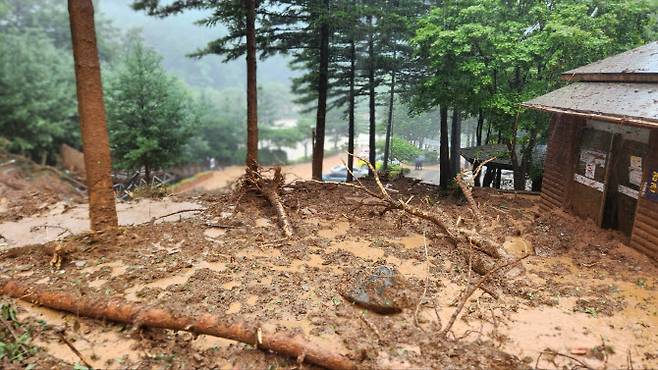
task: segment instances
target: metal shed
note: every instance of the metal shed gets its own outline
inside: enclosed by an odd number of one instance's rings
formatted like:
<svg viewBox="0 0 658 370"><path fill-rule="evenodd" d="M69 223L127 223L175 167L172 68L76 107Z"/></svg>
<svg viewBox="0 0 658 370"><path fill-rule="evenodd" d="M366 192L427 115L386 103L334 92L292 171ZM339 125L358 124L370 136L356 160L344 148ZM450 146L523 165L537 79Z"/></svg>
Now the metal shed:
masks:
<svg viewBox="0 0 658 370"><path fill-rule="evenodd" d="M617 229L629 237L631 246L658 260L658 42L653 42L641 47L564 73L562 79L574 83L523 103L525 107L552 113L541 196L543 209L562 208L579 216L590 219L603 228Z"/></svg>

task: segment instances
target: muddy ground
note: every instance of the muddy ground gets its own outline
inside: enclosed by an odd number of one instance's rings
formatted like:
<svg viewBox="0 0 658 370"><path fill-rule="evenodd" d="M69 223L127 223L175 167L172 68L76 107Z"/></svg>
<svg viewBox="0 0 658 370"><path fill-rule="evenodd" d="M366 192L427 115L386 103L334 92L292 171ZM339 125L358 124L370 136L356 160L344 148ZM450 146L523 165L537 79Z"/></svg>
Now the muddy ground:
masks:
<svg viewBox="0 0 658 370"><path fill-rule="evenodd" d="M539 198L479 189L474 194L489 224L488 231L513 255L532 253L515 272L497 277L491 287L499 293L498 300L479 290L473 295L446 341L438 338L439 321L445 325L454 309L454 305L469 276L467 261L427 223L393 210L380 216L381 207L361 205L368 198L355 189L334 185L300 182L285 191L283 198L297 235L290 240L283 239L273 211L264 199L250 193L239 199L233 194L219 192L189 197L185 200L207 208L195 216L175 221L122 227L113 232L80 234L52 242L79 249L66 256L60 270L51 270L51 255L36 250L28 255L0 258L0 278L13 278L53 290L70 292L92 298L121 298L190 314L209 313L234 321L257 322L263 328L304 336L311 342L352 358L364 368L572 368L583 363L592 368L658 368L658 310L656 289L657 263L625 246L623 237L562 213L542 214L538 208ZM97 368L300 368L295 360L257 350L251 346L216 338L166 330L140 329L81 318L5 298L18 307L18 319L34 329L31 343L43 350L21 362L65 368L80 361L56 332L60 332ZM383 265L396 269L406 281L405 295L410 299L399 314L381 315L347 302L340 291L349 276L364 276ZM403 179L392 183L393 196L411 200L410 204L430 210L440 207L469 226L472 218L462 198L450 195L440 196L435 188ZM421 303L417 323L413 314L427 282L427 293Z"/></svg>
<svg viewBox="0 0 658 370"><path fill-rule="evenodd" d="M76 185L80 184L79 180L50 166L41 166L24 157L6 153L0 149L0 222L9 221L18 221L25 217L38 213L55 203L62 202L70 206L83 202L85 193L77 189Z"/></svg>

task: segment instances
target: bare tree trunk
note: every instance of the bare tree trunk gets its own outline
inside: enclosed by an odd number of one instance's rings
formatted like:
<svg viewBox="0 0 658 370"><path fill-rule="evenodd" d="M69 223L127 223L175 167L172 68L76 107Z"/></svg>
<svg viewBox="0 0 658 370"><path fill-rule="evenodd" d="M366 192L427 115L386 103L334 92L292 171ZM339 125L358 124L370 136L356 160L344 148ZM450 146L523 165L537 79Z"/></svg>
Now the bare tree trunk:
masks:
<svg viewBox="0 0 658 370"><path fill-rule="evenodd" d="M353 38L350 42L350 52L349 91L348 124L348 153L354 154L355 146L355 78L356 48L355 41ZM347 164L349 170L347 174L347 182L353 181L353 175L352 177L354 160L353 155L348 155Z"/></svg>
<svg viewBox="0 0 658 370"><path fill-rule="evenodd" d="M461 113L457 108L453 108L451 134L450 157L451 178L454 178L460 170L460 157L459 150L461 146Z"/></svg>
<svg viewBox="0 0 658 370"><path fill-rule="evenodd" d="M388 163L390 150L392 130L393 112L394 104L395 82L396 72L394 68L391 72L391 84L389 102L389 107L386 134L384 154L383 167L383 171L386 172L388 168ZM396 53L394 49L393 57L395 60Z"/></svg>
<svg viewBox="0 0 658 370"><path fill-rule="evenodd" d="M519 122L519 114L517 113L514 126L513 125L512 137L511 142L508 142L508 148L512 164L513 170L514 190L525 190L525 172L520 160L519 159L517 153L517 138Z"/></svg>
<svg viewBox="0 0 658 370"><path fill-rule="evenodd" d="M147 164L144 165L145 175L145 179L147 183L147 185L150 185L151 181L151 170L149 165Z"/></svg>
<svg viewBox="0 0 658 370"><path fill-rule="evenodd" d="M318 93L318 100L316 120L316 128L315 132L316 138L314 149L312 165L312 179L322 180L322 169L324 153L325 126L328 83L329 46L329 26L325 20L320 27L320 53L319 70ZM325 16L328 16L329 0L324 0L324 5L326 13Z"/></svg>
<svg viewBox="0 0 658 370"><path fill-rule="evenodd" d="M480 108L478 112L478 117L476 131L476 146L481 146L482 144L482 137L484 122L484 111Z"/></svg>
<svg viewBox="0 0 658 370"><path fill-rule="evenodd" d="M440 189L447 190L449 179L451 176L449 152L448 123L448 107L442 104L440 107Z"/></svg>
<svg viewBox="0 0 658 370"><path fill-rule="evenodd" d="M369 31L368 38L368 64L369 98L369 161L374 169L376 169L376 119L375 115L376 111L375 75L374 53L374 49L373 20L373 16L368 16ZM370 170L372 176L372 170Z"/></svg>
<svg viewBox="0 0 658 370"><path fill-rule="evenodd" d="M247 148L246 165L253 170L257 170L258 166L258 123L257 100L257 74L255 17L256 19L256 0L245 0L244 4L246 12L246 39L247 87Z"/></svg>
<svg viewBox="0 0 658 370"><path fill-rule="evenodd" d="M94 10L91 0L69 0L68 4L75 68L77 94L86 173L86 177L89 199L89 206L91 229L95 231L118 226L112 180L108 130L106 126L101 76L94 22Z"/></svg>

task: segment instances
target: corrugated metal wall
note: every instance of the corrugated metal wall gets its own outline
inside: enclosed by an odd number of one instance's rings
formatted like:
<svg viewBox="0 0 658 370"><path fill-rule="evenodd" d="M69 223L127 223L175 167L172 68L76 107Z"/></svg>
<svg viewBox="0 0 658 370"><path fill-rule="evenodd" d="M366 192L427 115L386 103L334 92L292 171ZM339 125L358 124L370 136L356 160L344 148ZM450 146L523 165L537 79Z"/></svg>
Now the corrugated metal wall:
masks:
<svg viewBox="0 0 658 370"><path fill-rule="evenodd" d="M631 239L631 246L658 260L658 201L646 199L644 192L641 192L637 208ZM648 154L643 163L644 171L644 181L649 182L652 171L658 171L658 129L653 129L650 135L649 150Z"/></svg>
<svg viewBox="0 0 658 370"><path fill-rule="evenodd" d="M548 135L548 144L546 156L544 164L544 171L541 194L541 209L548 210L555 208L565 207L567 203L567 196L573 174L576 146L579 143L582 130L585 124L585 119L574 116L556 113L552 117Z"/></svg>

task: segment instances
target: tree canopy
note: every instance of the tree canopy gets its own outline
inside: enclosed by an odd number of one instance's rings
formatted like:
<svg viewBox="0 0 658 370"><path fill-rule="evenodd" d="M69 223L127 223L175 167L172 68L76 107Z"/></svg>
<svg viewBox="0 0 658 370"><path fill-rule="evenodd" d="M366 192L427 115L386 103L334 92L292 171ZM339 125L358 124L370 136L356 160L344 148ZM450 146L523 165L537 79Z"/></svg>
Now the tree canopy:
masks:
<svg viewBox="0 0 658 370"><path fill-rule="evenodd" d="M181 83L166 73L160 64L161 58L152 50L145 47L139 38L130 41L126 56L109 77L106 97L111 145L115 167L129 169L144 168L148 179L151 170L173 165L180 161L186 143L191 134L189 123L190 119L189 100Z"/></svg>

